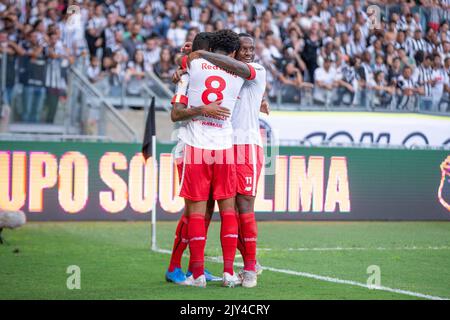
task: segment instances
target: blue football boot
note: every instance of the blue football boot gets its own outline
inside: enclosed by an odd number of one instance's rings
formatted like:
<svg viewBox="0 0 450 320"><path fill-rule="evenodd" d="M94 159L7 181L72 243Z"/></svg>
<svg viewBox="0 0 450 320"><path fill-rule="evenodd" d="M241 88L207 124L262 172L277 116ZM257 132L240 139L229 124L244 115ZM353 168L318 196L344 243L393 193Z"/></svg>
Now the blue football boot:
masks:
<svg viewBox="0 0 450 320"><path fill-rule="evenodd" d="M175 268L174 271L170 272L169 273L168 269L165 275L165 278L167 282L172 282L176 284L181 284L185 283L186 279L186 275L184 273L181 268Z"/></svg>

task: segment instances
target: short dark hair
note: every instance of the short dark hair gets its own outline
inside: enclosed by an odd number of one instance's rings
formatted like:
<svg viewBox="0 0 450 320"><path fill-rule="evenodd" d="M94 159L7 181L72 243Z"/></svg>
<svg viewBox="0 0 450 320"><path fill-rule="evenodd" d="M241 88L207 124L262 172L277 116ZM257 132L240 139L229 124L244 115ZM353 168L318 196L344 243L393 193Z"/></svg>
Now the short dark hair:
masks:
<svg viewBox="0 0 450 320"><path fill-rule="evenodd" d="M218 50L223 51L227 54L231 53L238 50L240 46L239 38L238 34L231 30L227 29L218 31L213 35L211 44L211 48L213 52Z"/></svg>
<svg viewBox="0 0 450 320"><path fill-rule="evenodd" d="M213 33L209 32L199 32L195 37L192 44L192 51L203 50L209 50L210 48L211 42L213 35Z"/></svg>
<svg viewBox="0 0 450 320"><path fill-rule="evenodd" d="M419 50L415 53L414 57L417 64L419 64L423 62L425 58L425 54L424 51L420 50Z"/></svg>
<svg viewBox="0 0 450 320"><path fill-rule="evenodd" d="M239 33L239 38L244 37L254 38L250 35L251 34L246 33Z"/></svg>

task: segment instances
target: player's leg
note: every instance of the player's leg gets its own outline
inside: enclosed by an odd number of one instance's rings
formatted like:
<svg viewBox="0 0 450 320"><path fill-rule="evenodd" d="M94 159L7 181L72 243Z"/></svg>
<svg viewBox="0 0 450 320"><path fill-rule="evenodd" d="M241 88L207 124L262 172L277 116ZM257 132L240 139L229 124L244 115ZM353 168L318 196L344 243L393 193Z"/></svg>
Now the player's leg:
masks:
<svg viewBox="0 0 450 320"><path fill-rule="evenodd" d="M257 233L257 227L254 210L254 206L257 189L257 185L263 162L263 149L255 145L235 145L235 152L236 164L237 186L236 204L239 214L239 228L240 238L242 241L244 266L242 274L243 282L243 286L248 287L252 287L256 286L257 264L256 255Z"/></svg>
<svg viewBox="0 0 450 320"><path fill-rule="evenodd" d="M188 245L188 217L183 212L182 216L181 216L176 228L175 235L171 257L168 269L166 273L166 281L178 283L186 280L186 276L182 270L181 262L182 256Z"/></svg>
<svg viewBox="0 0 450 320"><path fill-rule="evenodd" d="M188 285L198 286L202 287L206 286L206 279L204 273L204 253L206 242L205 213L206 215L206 201L193 201L185 198L185 202L188 214L188 233L190 256L190 260L189 264L192 275L186 279Z"/></svg>
<svg viewBox="0 0 450 320"><path fill-rule="evenodd" d="M214 208L215 202L212 197L212 194L210 194L210 197L207 202L207 206L205 218L205 225L206 241L208 238L208 230L212 216L214 212ZM222 281L222 278L215 276L205 268L204 271L205 277L207 282L212 281L216 282L218 281ZM191 259L189 259L189 264L188 269L186 273L186 277L188 277L192 275L191 263Z"/></svg>
<svg viewBox="0 0 450 320"><path fill-rule="evenodd" d="M258 231L257 230L257 225L255 217L254 208L255 197L241 194L237 194L236 198L236 202L239 212L239 223L240 229L239 231L243 240L244 252L243 256L244 266L242 273L240 273L243 287L255 287L257 284L257 267L256 252Z"/></svg>
<svg viewBox="0 0 450 320"><path fill-rule="evenodd" d="M236 198L236 202L238 209L239 213L239 217L240 233L243 241L244 251L243 260L244 258L244 271L251 271L256 272L256 252L257 232L257 228L254 210L255 197L247 195L237 194Z"/></svg>
<svg viewBox="0 0 450 320"><path fill-rule="evenodd" d="M234 271L234 263L237 246L238 230L238 221L235 209L235 199L233 198L218 200L221 222L221 230L220 235L224 267L223 265L223 286L232 286L239 285L241 282L239 278Z"/></svg>
<svg viewBox="0 0 450 320"><path fill-rule="evenodd" d="M234 272L233 268L237 244L238 232L238 221L235 209L236 181L236 173L234 159L234 150L232 148L225 150L220 150L215 152L215 159L213 175L213 196L218 202L221 220L221 242L224 264L224 269L223 284L227 286L233 286L240 283L240 280Z"/></svg>
<svg viewBox="0 0 450 320"><path fill-rule="evenodd" d="M206 282L204 274L204 253L206 238L205 218L207 201L209 197L213 174L213 166L202 161L204 150L196 148L187 145L185 149L184 166L180 194L185 200L185 206L188 216L188 235L192 276L186 279L187 285L202 286L206 286Z"/></svg>
<svg viewBox="0 0 450 320"><path fill-rule="evenodd" d="M169 267L166 273L166 281L171 282L179 283L185 281L186 277L182 270L181 265L182 256L188 245L188 214L184 210L177 225ZM183 174L183 159L182 155L176 158L175 162L177 166L178 175L181 183L181 178Z"/></svg>

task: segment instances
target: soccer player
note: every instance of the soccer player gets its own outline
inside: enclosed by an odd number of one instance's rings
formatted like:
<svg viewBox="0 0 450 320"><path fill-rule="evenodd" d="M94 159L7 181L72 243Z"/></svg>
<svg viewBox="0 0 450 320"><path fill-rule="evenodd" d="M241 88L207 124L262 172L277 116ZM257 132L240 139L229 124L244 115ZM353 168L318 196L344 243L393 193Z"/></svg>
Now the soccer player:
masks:
<svg viewBox="0 0 450 320"><path fill-rule="evenodd" d="M217 102L198 107L188 107L188 103L187 92L189 80L189 74L183 73L177 80L177 85L175 94L172 100L173 107L171 113L171 118L174 122L179 121L181 127L185 127L188 120L195 116L204 114L212 117L223 116L229 116L229 110L219 106ZM177 284L184 284L186 277L192 274L189 267L186 276L181 268L181 260L184 252L188 245L187 225L188 219L186 212L183 212L176 229L172 253L169 266L165 276L168 282L173 282ZM190 50L195 51L200 49L205 50L209 50L212 33L202 32L195 37ZM183 164L183 152L185 144L180 138L175 148L175 159L180 180L181 180ZM205 231L207 232L214 209L214 200L210 199L207 204L207 210L205 218ZM205 275L206 281L217 281L222 279L215 277L205 269ZM182 69L186 69L187 65L187 56L185 55L181 60Z"/></svg>
<svg viewBox="0 0 450 320"><path fill-rule="evenodd" d="M222 107L216 105L216 101L209 105L198 108L198 110L186 110L188 103L187 92L189 77L185 72L187 56L182 56L178 62L182 67L174 75L173 82L178 84L172 103L173 104L178 100L180 108L173 107L171 114L172 121L180 121L180 126L185 126L186 122L185 120L191 118L195 112L199 112L201 109L205 112L214 112L214 108L222 109ZM166 281L184 284L185 276L181 268L181 257L188 244L187 235L187 217L183 214L180 219L177 227L175 237L172 254L168 271L166 273ZM211 33L204 32L198 34L192 43L186 43L183 52L188 55L191 51L204 50L209 50L209 41L212 35ZM180 139L175 149L175 160L180 178L181 178L184 143ZM210 199L207 204L207 210L205 218L206 235L207 234L210 221L214 211L214 202L210 194ZM238 54L245 58L245 54L248 50L248 44L245 37L241 37L240 40L243 49L239 49ZM215 277L205 269L205 273L206 281L217 281L222 279ZM238 239L238 248L244 259L245 253L241 235ZM268 113L268 104L264 100L261 104L261 112ZM256 267L257 271L262 272L261 266L257 263ZM189 267L186 276L192 274ZM225 108L222 112L228 112ZM243 57L238 57L241 61Z"/></svg>
<svg viewBox="0 0 450 320"><path fill-rule="evenodd" d="M236 193L236 173L234 161L233 138L233 133L231 121L227 114L212 117L207 115L197 116L191 119L186 126L180 130L179 137L185 144L180 196L185 198L186 209L188 217L188 236L192 269L193 275L187 278L186 282L192 286L206 287L204 272L204 252L206 236L205 229L205 214L210 192L218 202L221 219L221 240L224 264L223 281L223 286L237 285L240 281L234 272L233 267L238 235L238 221L236 217L234 197ZM215 101L223 107L227 108L232 113L244 80L236 75L216 66L205 60L200 58L193 53L190 54L188 99L191 106L197 106L208 105ZM233 57L239 47L239 36L231 30L221 30L214 34L211 46L212 52Z"/></svg>
<svg viewBox="0 0 450 320"><path fill-rule="evenodd" d="M236 204L239 214L239 221L240 239L243 245L243 251L244 267L242 275L242 287L253 287L257 286L256 253L257 229L254 211L254 205L258 181L264 160L261 136L259 130L259 115L266 85L266 71L261 65L254 63L255 49L253 38L247 34L240 34L240 48L236 57L239 61L227 56L201 50L196 52L196 54L221 68L231 71L239 76L247 79L242 88L231 118L234 134L234 144L237 178L237 187Z"/></svg>

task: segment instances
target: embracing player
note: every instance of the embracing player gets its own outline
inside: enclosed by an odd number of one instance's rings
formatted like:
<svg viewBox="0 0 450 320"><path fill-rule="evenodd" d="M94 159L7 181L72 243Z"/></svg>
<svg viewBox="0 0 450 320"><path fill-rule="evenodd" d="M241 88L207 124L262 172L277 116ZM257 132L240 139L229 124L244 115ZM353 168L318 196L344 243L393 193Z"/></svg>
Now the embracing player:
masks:
<svg viewBox="0 0 450 320"><path fill-rule="evenodd" d="M230 113L228 109L219 106L217 102L196 107L189 106L188 101L187 93L189 81L189 76L186 72L187 64L187 55L180 57L179 65L181 65L180 72L175 74L176 90L172 101L171 120L179 123L179 127L185 127L190 119L196 116L205 115L213 117L229 117ZM186 275L182 270L181 265L182 256L188 245L188 237L187 233L188 225L188 216L186 210L182 215L177 225L173 247L169 266L166 272L165 277L168 282L173 282L177 284L184 284L186 277L192 274L190 266L188 267ZM206 32L202 32L197 34L192 43L186 43L182 51L186 53L198 50L209 50L212 37L212 33ZM181 182L183 163L183 152L185 148L185 144L182 139L178 139L174 154L176 164L179 177ZM207 210L205 218L205 230L207 234L210 222L214 209L214 202L211 198L207 204ZM220 281L223 279L214 276L205 269L205 275L206 281Z"/></svg>
<svg viewBox="0 0 450 320"><path fill-rule="evenodd" d="M179 131L179 137L185 144L183 155L183 165L180 196L185 197L186 211L188 218L188 237L190 252L190 267L193 273L186 281L189 285L204 287L206 283L204 272L204 251L206 238L205 223L205 216L207 209L207 203L211 191L213 199L218 201L221 220L221 240L224 264L223 281L224 286L240 283L239 279L234 272L233 267L238 235L238 221L235 210L236 178L233 143L233 130L229 115L233 110L244 80L235 74L218 67L203 59L196 59L195 53L191 53L190 64L188 68L189 76L188 100L191 107L206 105L216 102L230 111L217 116L204 115L194 117L183 127ZM239 36L231 30L221 30L213 35L211 46L212 51L218 54L233 57L239 47Z"/></svg>
<svg viewBox="0 0 450 320"><path fill-rule="evenodd" d="M228 70L242 77L247 78L239 94L238 101L232 114L232 123L234 135L234 147L237 177L237 187L236 204L239 214L239 238L242 242L243 250L244 268L242 274L242 287L253 287L257 285L256 254L257 228L254 211L254 205L258 182L264 160L262 140L259 128L259 114L266 87L266 71L261 65L254 63L255 47L253 38L247 34L239 34L240 48L236 56L237 60L230 57L202 50L196 52L197 55L224 69Z"/></svg>
<svg viewBox="0 0 450 320"><path fill-rule="evenodd" d="M174 106L171 113L171 117L173 121L180 121L180 126L186 126L186 120L200 113L208 113L213 116L221 114L226 117L228 110L218 106L215 102L209 105L185 109L188 105L187 92L189 77L184 71L186 67L186 55L178 62L182 65L178 72L174 74L174 81L178 85L172 103L179 102L178 107ZM187 217L183 214L178 223L169 267L166 273L166 280L177 283L183 284L185 276L181 268L181 258L183 253L187 246ZM236 56L241 61L248 62L252 62L254 54L254 47L253 42L249 35L240 34L240 48ZM258 132L258 115L254 111L247 108L244 111L250 112L249 116L243 117L241 121L233 121L233 129L238 130L242 122L243 126L242 131L248 131L248 127L255 128L249 134L255 137ZM186 52L190 53L189 47L192 45L192 52L199 50L204 50L209 51L209 40L213 34L204 32L198 34L195 38L192 44L187 43L184 48ZM248 168L249 164L253 167L251 161L238 164L238 186L240 183L240 190L248 189L248 193L253 194L252 189L252 185L244 187L242 184L245 180L253 179L254 174ZM182 170L182 152L184 148L184 142L180 140L175 149L175 159L180 178ZM257 67L255 78L247 81L252 81L257 87L265 88L265 74L262 74L263 69L258 65L253 65ZM252 248L248 250L250 254L245 254L244 242L241 233L242 228L240 228L240 233L238 247L245 262L252 259ZM207 233L210 220L214 210L214 201L209 200L207 206L205 221L206 234ZM251 71L248 66L243 65L241 69L236 70L237 74L245 78L250 77ZM246 90L254 91L253 85L246 84L241 90L240 96L245 98L248 94L241 92ZM269 109L267 101L262 101L260 106L261 112L268 113ZM213 276L205 269L206 281L216 281L219 279ZM245 221L249 221L247 214L240 217ZM257 166L256 180L259 177L260 167ZM244 286L252 286L250 281L244 281ZM262 272L261 268L258 263L255 270ZM237 102L236 107L240 109L241 100ZM247 247L252 246L252 241L248 241ZM259 95L251 97L259 101ZM190 275L190 266L186 275ZM253 150L257 147L253 147L246 150ZM240 195L238 201L243 202ZM244 230L246 229L247 223L244 223ZM249 213L242 210L240 211L243 213ZM224 56L219 54L219 58ZM258 158L262 161L262 156ZM243 134L238 132L236 135ZM246 275L245 279L250 278ZM247 173L246 177L243 176Z"/></svg>

